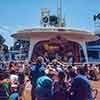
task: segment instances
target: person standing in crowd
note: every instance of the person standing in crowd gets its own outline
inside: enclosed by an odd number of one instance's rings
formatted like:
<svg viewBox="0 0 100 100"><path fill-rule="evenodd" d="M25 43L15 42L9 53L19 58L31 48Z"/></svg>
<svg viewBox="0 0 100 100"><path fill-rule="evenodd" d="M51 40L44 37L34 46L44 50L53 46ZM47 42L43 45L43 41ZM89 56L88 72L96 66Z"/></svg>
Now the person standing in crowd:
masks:
<svg viewBox="0 0 100 100"><path fill-rule="evenodd" d="M81 67L78 69L79 73L74 79L72 83L72 88L71 89L72 95L70 100L93 100L92 94L92 90L88 79L85 73L84 67Z"/></svg>
<svg viewBox="0 0 100 100"><path fill-rule="evenodd" d="M92 80L97 81L96 71L94 70L97 70L93 67L92 67L89 72L89 77L90 75L89 79Z"/></svg>
<svg viewBox="0 0 100 100"><path fill-rule="evenodd" d="M98 64L98 69L100 75L100 64Z"/></svg>
<svg viewBox="0 0 100 100"><path fill-rule="evenodd" d="M53 91L54 97L53 95L54 100L68 100L68 90L67 92L68 87L68 83L66 82L65 81L65 74L63 70L59 70L58 75L58 81L55 81L53 85Z"/></svg>
<svg viewBox="0 0 100 100"><path fill-rule="evenodd" d="M40 76L42 77L38 78L36 86L36 90L35 88L36 92L36 100L53 100L52 93L52 81L50 77L49 79L49 77L45 75L46 76Z"/></svg>
<svg viewBox="0 0 100 100"><path fill-rule="evenodd" d="M10 82L6 79L8 79L8 77L7 73L3 72L5 71L0 71L0 100L8 100L10 95Z"/></svg>
<svg viewBox="0 0 100 100"><path fill-rule="evenodd" d="M12 84L10 89L11 93L10 92L11 96L10 94L9 100L19 100L19 99L18 86L18 84Z"/></svg>
<svg viewBox="0 0 100 100"><path fill-rule="evenodd" d="M43 58L44 58L44 62L47 64L51 63L50 62L48 54L48 52L45 52Z"/></svg>
<svg viewBox="0 0 100 100"><path fill-rule="evenodd" d="M16 64L14 62L10 62L9 64L9 68L10 72L14 70L15 72L16 68Z"/></svg>
<svg viewBox="0 0 100 100"><path fill-rule="evenodd" d="M32 89L31 93L32 97L32 100L35 100L35 94L36 82L38 78L45 75L45 65L42 57L38 57L36 60L36 64L32 64L30 74L30 78L32 85Z"/></svg>
<svg viewBox="0 0 100 100"><path fill-rule="evenodd" d="M72 66L68 66L67 75L67 80L68 80L72 81L77 75L77 74Z"/></svg>
<svg viewBox="0 0 100 100"><path fill-rule="evenodd" d="M28 76L25 77L25 82L24 83L25 85L23 93L23 97L22 95L23 99L21 100L32 100L31 97L31 92L32 86L31 81L30 81Z"/></svg>
<svg viewBox="0 0 100 100"><path fill-rule="evenodd" d="M25 67L23 63L24 62L20 62L17 64L18 70L18 75L19 87L19 93L20 99L22 97L24 88L24 77L25 79L24 72Z"/></svg>
<svg viewBox="0 0 100 100"><path fill-rule="evenodd" d="M18 73L14 70L13 69L10 73L10 77L11 85L10 83L11 87L10 86L11 90L10 100L17 100L19 97L19 91L18 90L19 82L18 78L19 79Z"/></svg>

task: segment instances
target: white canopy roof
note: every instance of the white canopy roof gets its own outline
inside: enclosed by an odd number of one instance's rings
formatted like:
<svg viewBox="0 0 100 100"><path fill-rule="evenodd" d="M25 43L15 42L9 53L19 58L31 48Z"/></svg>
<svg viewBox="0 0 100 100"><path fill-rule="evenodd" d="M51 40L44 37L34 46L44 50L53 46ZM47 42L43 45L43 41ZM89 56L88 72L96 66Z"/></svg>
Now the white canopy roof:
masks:
<svg viewBox="0 0 100 100"><path fill-rule="evenodd" d="M78 42L86 42L95 41L99 39L100 39L100 37L98 36L96 36L96 34L92 32L85 31L80 29L76 29L61 27L35 27L37 28L25 29L21 30L13 34L12 37L15 38L19 39L23 38L27 39L28 37L28 39L32 38L30 39L39 38L44 38L48 39L46 38L51 38L57 36L61 36L67 39L68 40Z"/></svg>

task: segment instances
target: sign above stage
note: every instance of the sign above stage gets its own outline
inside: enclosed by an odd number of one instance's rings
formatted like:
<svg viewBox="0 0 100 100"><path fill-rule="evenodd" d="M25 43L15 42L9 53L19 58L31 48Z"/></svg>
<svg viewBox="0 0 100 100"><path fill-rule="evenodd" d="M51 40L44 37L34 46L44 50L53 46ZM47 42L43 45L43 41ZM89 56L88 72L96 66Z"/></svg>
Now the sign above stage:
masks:
<svg viewBox="0 0 100 100"><path fill-rule="evenodd" d="M12 35L13 38L20 39L18 38L22 39L20 38L25 39L30 39L37 40L35 39L39 40L38 39L40 40L49 39L53 37L60 36L66 38L68 40L73 41L78 43L81 42L86 42L95 41L99 39L100 39L100 38L98 35L97 37L95 33L80 29L61 27L36 27L34 28L28 29L24 29L20 31L19 31Z"/></svg>
<svg viewBox="0 0 100 100"><path fill-rule="evenodd" d="M24 32L55 32L64 31L62 32L69 31L62 27L61 28L59 27L60 28L52 27L41 27L39 28L26 29L19 31L18 30L19 33Z"/></svg>

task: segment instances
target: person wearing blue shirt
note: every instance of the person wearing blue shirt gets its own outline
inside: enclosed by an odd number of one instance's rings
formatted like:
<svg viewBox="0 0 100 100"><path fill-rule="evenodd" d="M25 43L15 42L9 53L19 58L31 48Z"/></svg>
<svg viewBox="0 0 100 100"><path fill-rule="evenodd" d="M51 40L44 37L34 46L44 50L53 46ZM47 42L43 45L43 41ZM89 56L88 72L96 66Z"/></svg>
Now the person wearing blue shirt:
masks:
<svg viewBox="0 0 100 100"><path fill-rule="evenodd" d="M86 75L85 76L85 72L84 67L81 67L77 70L79 70L79 74L75 77L72 83L72 87L71 91L73 95L72 94L71 100L93 100L92 94L92 90L88 79Z"/></svg>
<svg viewBox="0 0 100 100"><path fill-rule="evenodd" d="M45 64L43 62L43 58L42 57L38 57L36 61L36 64L33 64L31 68L30 76L32 87L32 100L35 100L35 94L34 96L35 92L36 91L34 91L36 86L36 82L38 78L45 75Z"/></svg>
<svg viewBox="0 0 100 100"><path fill-rule="evenodd" d="M38 77L36 89L36 94L37 100L52 100L52 81L49 77L45 75L46 76L43 76L39 78Z"/></svg>
<svg viewBox="0 0 100 100"><path fill-rule="evenodd" d="M18 99L19 97L18 92L15 92L11 94L9 100L20 100Z"/></svg>

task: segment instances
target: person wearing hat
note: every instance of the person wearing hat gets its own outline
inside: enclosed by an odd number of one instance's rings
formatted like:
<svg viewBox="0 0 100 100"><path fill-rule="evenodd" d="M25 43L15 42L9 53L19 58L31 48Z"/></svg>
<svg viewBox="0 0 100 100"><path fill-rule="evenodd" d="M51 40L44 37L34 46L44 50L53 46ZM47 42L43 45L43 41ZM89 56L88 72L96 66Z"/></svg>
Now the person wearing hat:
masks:
<svg viewBox="0 0 100 100"><path fill-rule="evenodd" d="M50 77L49 79L49 77L45 75L46 76L43 76L39 78L38 77L37 83L36 90L35 88L36 94L36 100L53 100L52 97L52 81Z"/></svg>

